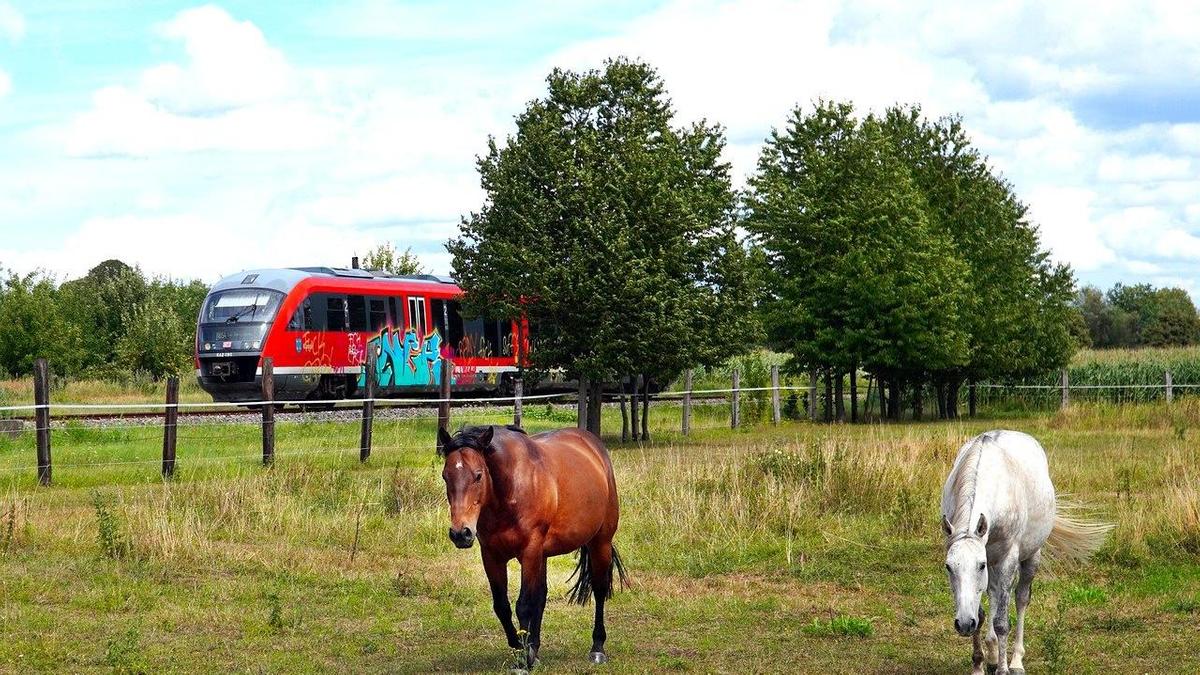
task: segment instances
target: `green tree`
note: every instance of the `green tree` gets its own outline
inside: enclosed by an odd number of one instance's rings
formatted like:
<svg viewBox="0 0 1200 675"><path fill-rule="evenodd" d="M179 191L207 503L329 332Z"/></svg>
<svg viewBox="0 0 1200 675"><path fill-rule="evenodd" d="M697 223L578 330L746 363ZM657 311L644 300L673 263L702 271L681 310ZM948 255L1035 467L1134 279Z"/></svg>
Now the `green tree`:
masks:
<svg viewBox="0 0 1200 675"><path fill-rule="evenodd" d="M466 292L467 312L502 317L529 316L534 347L530 355L536 368L561 368L591 381L591 426L598 424L600 384L633 371L664 382L686 367L711 364L751 347L756 340L756 324L746 320L754 301L752 258L735 235L735 196L731 188L728 164L720 160L725 141L721 129L701 122L678 128L661 78L648 65L619 59L607 61L602 70L577 73L555 69L547 79L548 95L532 102L516 119L517 131L502 147L492 138L478 164L486 201L480 210L462 219L459 237L448 243L457 279Z"/></svg>
<svg viewBox="0 0 1200 675"><path fill-rule="evenodd" d="M157 379L169 374L178 374L186 370L192 353L191 345L192 339L191 325L183 323L173 307L165 303L158 296L151 296L145 302L128 310L123 322L125 328L116 345L117 364L124 373L143 372Z"/></svg>
<svg viewBox="0 0 1200 675"><path fill-rule="evenodd" d="M1018 200L1010 184L996 175L970 141L958 117L950 117L932 121L924 118L919 107L893 107L884 112L882 123L904 165L910 169L916 187L924 197L930 225L951 239L954 254L966 264L968 290L959 311L962 327L969 336L969 359L963 366L932 373L939 390L940 407L950 416L956 416L957 387L965 379L1000 379L1034 375L1066 364L1078 341L1072 337L1074 281L1070 267L1051 263L1039 240L1036 228L1027 220L1027 207Z"/></svg>
<svg viewBox="0 0 1200 675"><path fill-rule="evenodd" d="M413 275L425 274L429 273L409 247L402 251L397 251L391 243L386 242L376 246L364 256L363 265L366 269L379 270L398 275Z"/></svg>
<svg viewBox="0 0 1200 675"><path fill-rule="evenodd" d="M131 315L131 311L145 302L149 293L149 284L140 270L133 268L118 260L107 260L92 268L84 277L63 283L58 292L64 311L74 325L79 327L83 357L80 365L83 370L103 377L117 375L117 343L127 331L125 323Z"/></svg>
<svg viewBox="0 0 1200 675"><path fill-rule="evenodd" d="M10 376L23 376L32 373L34 361L38 358L49 358L56 373L67 374L77 371L83 354L78 325L69 321L58 298L53 280L44 274L39 272L22 276L10 273L0 284L0 368Z"/></svg>
<svg viewBox="0 0 1200 675"><path fill-rule="evenodd" d="M831 382L862 365L891 383L889 414L898 414L900 384L929 372L962 366L967 360L966 338L958 317L965 290L966 268L955 255L950 239L929 224L925 201L906 166L897 155L883 125L873 116L859 123L850 104L819 102L812 111L794 110L785 129L771 132L750 182L748 226L766 251L768 299L765 304L766 320L774 345L791 353L791 369L817 369L826 373L826 397L831 398Z"/></svg>

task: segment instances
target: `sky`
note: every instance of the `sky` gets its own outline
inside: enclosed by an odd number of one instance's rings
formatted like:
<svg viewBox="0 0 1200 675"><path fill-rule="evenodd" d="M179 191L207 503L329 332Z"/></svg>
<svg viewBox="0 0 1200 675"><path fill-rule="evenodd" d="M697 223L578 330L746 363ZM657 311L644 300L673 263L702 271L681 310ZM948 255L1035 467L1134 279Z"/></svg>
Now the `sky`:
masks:
<svg viewBox="0 0 1200 675"><path fill-rule="evenodd" d="M456 234L459 219L484 203L474 163L492 135L503 141L527 102L542 95L551 68L590 69L617 55L640 59L660 70L681 124L703 119L725 126L737 186L752 171L763 141L797 107L821 98L853 101L862 112L898 103L919 104L929 116L960 115L975 144L1027 205L1053 259L1072 264L1081 283L1110 287L1115 282L1178 286L1200 294L1200 3L1170 2L735 2L403 2L391 0L200 4L158 1L0 0L0 267L24 273L43 268L62 281L114 256L161 277L210 281L243 269L274 266L345 265L380 242L411 248L434 273L451 271L444 242Z"/></svg>

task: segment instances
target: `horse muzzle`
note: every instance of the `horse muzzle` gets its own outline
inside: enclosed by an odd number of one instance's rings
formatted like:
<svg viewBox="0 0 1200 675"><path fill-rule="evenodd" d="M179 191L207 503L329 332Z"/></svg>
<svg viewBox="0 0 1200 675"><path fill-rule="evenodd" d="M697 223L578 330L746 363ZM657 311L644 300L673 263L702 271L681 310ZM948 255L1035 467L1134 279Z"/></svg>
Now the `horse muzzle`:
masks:
<svg viewBox="0 0 1200 675"><path fill-rule="evenodd" d="M469 527L463 527L461 530L449 529L449 537L456 547L463 549L470 548L474 543L476 536L473 530Z"/></svg>
<svg viewBox="0 0 1200 675"><path fill-rule="evenodd" d="M955 629L958 634L965 637L970 636L975 632L978 627L978 620L973 617L965 620L955 619L954 624Z"/></svg>

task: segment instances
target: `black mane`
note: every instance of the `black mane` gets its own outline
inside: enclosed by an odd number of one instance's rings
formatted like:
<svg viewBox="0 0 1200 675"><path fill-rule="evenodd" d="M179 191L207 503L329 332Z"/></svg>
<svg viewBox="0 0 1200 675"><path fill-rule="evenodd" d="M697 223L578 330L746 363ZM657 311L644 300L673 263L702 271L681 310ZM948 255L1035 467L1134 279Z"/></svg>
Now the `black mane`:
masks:
<svg viewBox="0 0 1200 675"><path fill-rule="evenodd" d="M445 457L451 452L468 446L480 452L486 452L487 448L481 446L480 437L488 430L498 426L504 429L525 435L528 433L522 428L514 424L507 425L477 425L463 426L439 451L440 456Z"/></svg>

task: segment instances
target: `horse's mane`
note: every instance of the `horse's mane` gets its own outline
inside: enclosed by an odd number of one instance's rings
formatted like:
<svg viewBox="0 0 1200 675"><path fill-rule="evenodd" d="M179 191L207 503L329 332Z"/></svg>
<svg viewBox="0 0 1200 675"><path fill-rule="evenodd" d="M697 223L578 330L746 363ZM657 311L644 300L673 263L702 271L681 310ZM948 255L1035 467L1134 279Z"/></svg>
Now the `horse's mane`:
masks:
<svg viewBox="0 0 1200 675"><path fill-rule="evenodd" d="M514 424L507 425L475 425L463 426L453 437L451 442L440 449L439 454L444 457L454 450L466 447L478 447L480 438L487 430L495 426L524 435L528 435L524 429Z"/></svg>
<svg viewBox="0 0 1200 675"><path fill-rule="evenodd" d="M954 496L954 509L951 519L951 527L956 530L962 527L970 527L970 519L973 511L977 488L981 455L984 447L991 438L984 435L974 441L956 470L951 485L951 492Z"/></svg>

